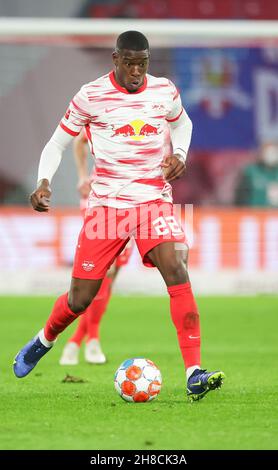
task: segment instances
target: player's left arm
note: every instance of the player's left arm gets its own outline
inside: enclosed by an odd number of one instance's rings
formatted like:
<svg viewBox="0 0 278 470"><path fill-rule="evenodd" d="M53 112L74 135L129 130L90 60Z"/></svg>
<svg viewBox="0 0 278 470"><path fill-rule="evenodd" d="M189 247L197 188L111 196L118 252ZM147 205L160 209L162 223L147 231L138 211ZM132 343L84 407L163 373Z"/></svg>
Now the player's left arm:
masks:
<svg viewBox="0 0 278 470"><path fill-rule="evenodd" d="M162 166L164 175L167 181L170 182L180 177L185 172L186 166L186 160L191 140L193 124L191 120L182 106L180 96L177 91L173 100L173 106L170 115L167 116L167 120L169 124L171 140L173 149L173 154L165 158L161 166Z"/></svg>

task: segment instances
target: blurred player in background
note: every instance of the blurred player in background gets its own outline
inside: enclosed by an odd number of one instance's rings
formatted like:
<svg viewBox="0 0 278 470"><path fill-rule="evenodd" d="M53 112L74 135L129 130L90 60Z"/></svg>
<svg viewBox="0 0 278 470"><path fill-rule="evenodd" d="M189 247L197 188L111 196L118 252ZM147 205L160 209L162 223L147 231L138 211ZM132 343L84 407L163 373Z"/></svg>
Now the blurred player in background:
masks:
<svg viewBox="0 0 278 470"><path fill-rule="evenodd" d="M262 207L278 207L278 143L274 141L267 141L260 146L257 161L244 167L238 178L237 185L235 191L235 205L241 206Z"/></svg>
<svg viewBox="0 0 278 470"><path fill-rule="evenodd" d="M34 209L43 212L49 210L51 191L49 185L60 163L63 151L72 139L81 132L84 126L91 146L93 139L96 169L89 198L88 211L77 244L70 290L58 298L44 328L20 350L14 361L14 372L17 377L23 377L30 373L37 363L53 346L58 335L80 315L85 313L99 289L108 269L129 241L130 237L134 238L144 264L149 267L157 267L165 282L170 299L170 309L186 371L187 383L187 394L190 400L200 400L210 391L220 387L225 374L219 370L211 372L201 369L199 312L192 291L187 270L187 259L188 251L185 235L175 216L170 182L181 176L185 171L185 163L191 139L192 123L182 105L180 95L173 83L164 77L157 78L147 73L150 56L148 40L141 32L129 31L119 35L113 55L115 70L82 87L73 99L63 119L43 151L40 160L37 189L33 192L30 199ZM173 150L172 154L165 155L164 145L167 122L169 123Z"/></svg>
<svg viewBox="0 0 278 470"><path fill-rule="evenodd" d="M131 243L129 243L115 261L109 270L101 285L100 289L90 305L88 306L85 314L80 316L77 328L73 335L69 339L63 350L62 355L59 361L60 365L77 365L79 361L79 352L82 342L86 340L85 351L85 359L88 363L95 364L102 364L106 362L106 357L101 348L99 331L101 319L107 308L111 295L112 286L121 267L127 264L131 253ZM74 157L76 165L78 177L78 183L77 187L80 194L80 208L84 219L85 217L91 185L93 175L89 176L88 163L88 140L85 131L81 131L79 135L74 139L73 143Z"/></svg>

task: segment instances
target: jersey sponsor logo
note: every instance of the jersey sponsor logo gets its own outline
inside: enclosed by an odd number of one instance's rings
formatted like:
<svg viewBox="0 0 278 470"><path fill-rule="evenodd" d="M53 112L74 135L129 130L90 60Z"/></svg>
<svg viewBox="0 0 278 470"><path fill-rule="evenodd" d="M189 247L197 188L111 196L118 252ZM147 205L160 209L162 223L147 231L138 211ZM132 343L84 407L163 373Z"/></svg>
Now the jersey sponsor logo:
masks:
<svg viewBox="0 0 278 470"><path fill-rule="evenodd" d="M159 128L151 125L141 120L135 120L125 125L118 128L114 128L114 133L111 137L121 136L126 137L130 137L134 140L138 141L143 139L147 136L157 135L159 131Z"/></svg>
<svg viewBox="0 0 278 470"><path fill-rule="evenodd" d="M84 260L81 266L82 266L83 270L87 272L93 271L92 270L95 266L93 262L91 261Z"/></svg>
<svg viewBox="0 0 278 470"><path fill-rule="evenodd" d="M152 109L157 111L164 112L165 110L165 106L161 104L153 104L152 107Z"/></svg>

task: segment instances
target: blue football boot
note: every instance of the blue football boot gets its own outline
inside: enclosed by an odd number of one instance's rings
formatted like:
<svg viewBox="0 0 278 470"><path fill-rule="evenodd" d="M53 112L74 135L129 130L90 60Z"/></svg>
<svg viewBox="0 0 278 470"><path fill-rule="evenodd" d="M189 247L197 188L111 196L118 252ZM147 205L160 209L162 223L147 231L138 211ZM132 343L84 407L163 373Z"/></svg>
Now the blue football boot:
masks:
<svg viewBox="0 0 278 470"><path fill-rule="evenodd" d="M26 344L19 352L15 358L13 365L13 369L16 376L20 378L24 377L31 372L38 362L52 347L48 347L44 346L37 335L33 339Z"/></svg>
<svg viewBox="0 0 278 470"><path fill-rule="evenodd" d="M187 382L187 394L188 398L191 402L200 400L211 390L219 389L221 386L226 375L221 371L208 372L202 369L196 369L189 378Z"/></svg>

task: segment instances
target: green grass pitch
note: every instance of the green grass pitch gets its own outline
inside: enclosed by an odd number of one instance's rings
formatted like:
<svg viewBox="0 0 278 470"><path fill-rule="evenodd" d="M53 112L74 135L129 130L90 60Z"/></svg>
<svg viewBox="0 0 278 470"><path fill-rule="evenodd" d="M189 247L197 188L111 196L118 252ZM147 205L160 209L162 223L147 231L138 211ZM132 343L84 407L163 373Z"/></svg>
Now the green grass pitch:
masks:
<svg viewBox="0 0 278 470"><path fill-rule="evenodd" d="M118 449L141 450L149 449L169 450L208 449L277 449L278 442L277 345L278 317L278 297L272 296L240 297L202 297L198 299L201 316L203 367L211 370L221 368L227 375L222 390L210 392L202 401L191 404L186 401L184 369L168 307L168 298L150 297L119 297L113 296L102 324L102 343L109 363L99 366L86 364L81 350L80 365L72 367L61 367L58 362L63 346L73 329L73 325L64 332L51 352L45 356L31 374L24 379L15 378L12 371L13 358L17 352L43 325L54 302L54 298L18 297L1 297L1 352L0 449L85 449L91 450ZM137 356L143 356L151 359L160 367L163 378L163 386L159 397L151 403L135 404L125 402L115 393L113 381L114 372L123 360ZM84 379L85 383L62 383L67 373Z"/></svg>

